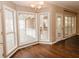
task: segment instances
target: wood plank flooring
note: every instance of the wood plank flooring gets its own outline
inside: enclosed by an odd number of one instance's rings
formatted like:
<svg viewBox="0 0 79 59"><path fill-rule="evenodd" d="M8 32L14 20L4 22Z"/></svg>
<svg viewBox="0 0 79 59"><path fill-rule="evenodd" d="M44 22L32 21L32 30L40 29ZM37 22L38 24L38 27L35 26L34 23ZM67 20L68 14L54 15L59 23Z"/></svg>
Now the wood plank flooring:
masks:
<svg viewBox="0 0 79 59"><path fill-rule="evenodd" d="M79 58L79 36L76 36L69 38L65 40L58 42L55 44L51 45L39 44L31 46L18 50L11 58Z"/></svg>

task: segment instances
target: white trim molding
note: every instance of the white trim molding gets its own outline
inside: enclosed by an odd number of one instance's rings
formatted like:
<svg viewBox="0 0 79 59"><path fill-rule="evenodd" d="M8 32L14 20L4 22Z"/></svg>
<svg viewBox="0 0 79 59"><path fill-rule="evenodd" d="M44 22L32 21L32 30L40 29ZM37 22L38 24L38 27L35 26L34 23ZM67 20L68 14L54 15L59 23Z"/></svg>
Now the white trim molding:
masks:
<svg viewBox="0 0 79 59"><path fill-rule="evenodd" d="M52 42L46 41L39 41L39 44L48 44L52 45Z"/></svg>

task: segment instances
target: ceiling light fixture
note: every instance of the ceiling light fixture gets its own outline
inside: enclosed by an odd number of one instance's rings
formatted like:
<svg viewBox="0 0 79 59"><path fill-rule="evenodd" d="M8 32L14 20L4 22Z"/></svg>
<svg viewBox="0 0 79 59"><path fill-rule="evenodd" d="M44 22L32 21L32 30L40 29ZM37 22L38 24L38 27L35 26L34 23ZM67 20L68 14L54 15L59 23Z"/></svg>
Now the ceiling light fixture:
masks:
<svg viewBox="0 0 79 59"><path fill-rule="evenodd" d="M32 2L30 6L36 10L41 9L43 7L44 3L43 1L39 1L34 3L33 4Z"/></svg>

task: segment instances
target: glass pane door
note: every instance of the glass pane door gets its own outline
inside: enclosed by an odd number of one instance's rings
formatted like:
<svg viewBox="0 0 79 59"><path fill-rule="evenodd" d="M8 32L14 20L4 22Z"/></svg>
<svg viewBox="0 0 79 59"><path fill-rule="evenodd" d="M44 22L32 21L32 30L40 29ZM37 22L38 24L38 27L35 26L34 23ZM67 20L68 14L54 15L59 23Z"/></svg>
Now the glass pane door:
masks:
<svg viewBox="0 0 79 59"><path fill-rule="evenodd" d="M42 41L49 41L48 38L48 22L49 24L48 19L48 13L41 13L40 16L40 24L39 24L40 36L39 40Z"/></svg>
<svg viewBox="0 0 79 59"><path fill-rule="evenodd" d="M5 47L6 53L6 55L10 54L16 47L17 45L15 35L15 19L16 21L15 16L15 11L12 9L8 7L4 7L4 22L5 34L4 33L5 37L5 43L6 49Z"/></svg>
<svg viewBox="0 0 79 59"><path fill-rule="evenodd" d="M56 38L57 40L61 40L63 37L63 27L62 29L63 25L62 15L57 15L56 19L57 17L56 22Z"/></svg>

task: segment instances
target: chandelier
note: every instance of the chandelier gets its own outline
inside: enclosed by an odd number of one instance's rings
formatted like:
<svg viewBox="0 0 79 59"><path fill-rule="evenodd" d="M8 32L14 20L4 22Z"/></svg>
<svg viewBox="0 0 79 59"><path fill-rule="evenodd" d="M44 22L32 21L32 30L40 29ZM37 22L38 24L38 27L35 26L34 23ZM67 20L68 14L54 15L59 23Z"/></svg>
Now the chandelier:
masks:
<svg viewBox="0 0 79 59"><path fill-rule="evenodd" d="M42 8L43 8L44 4L44 2L42 1L37 1L39 2L34 2L30 4L31 8L35 8L33 9L38 10Z"/></svg>

